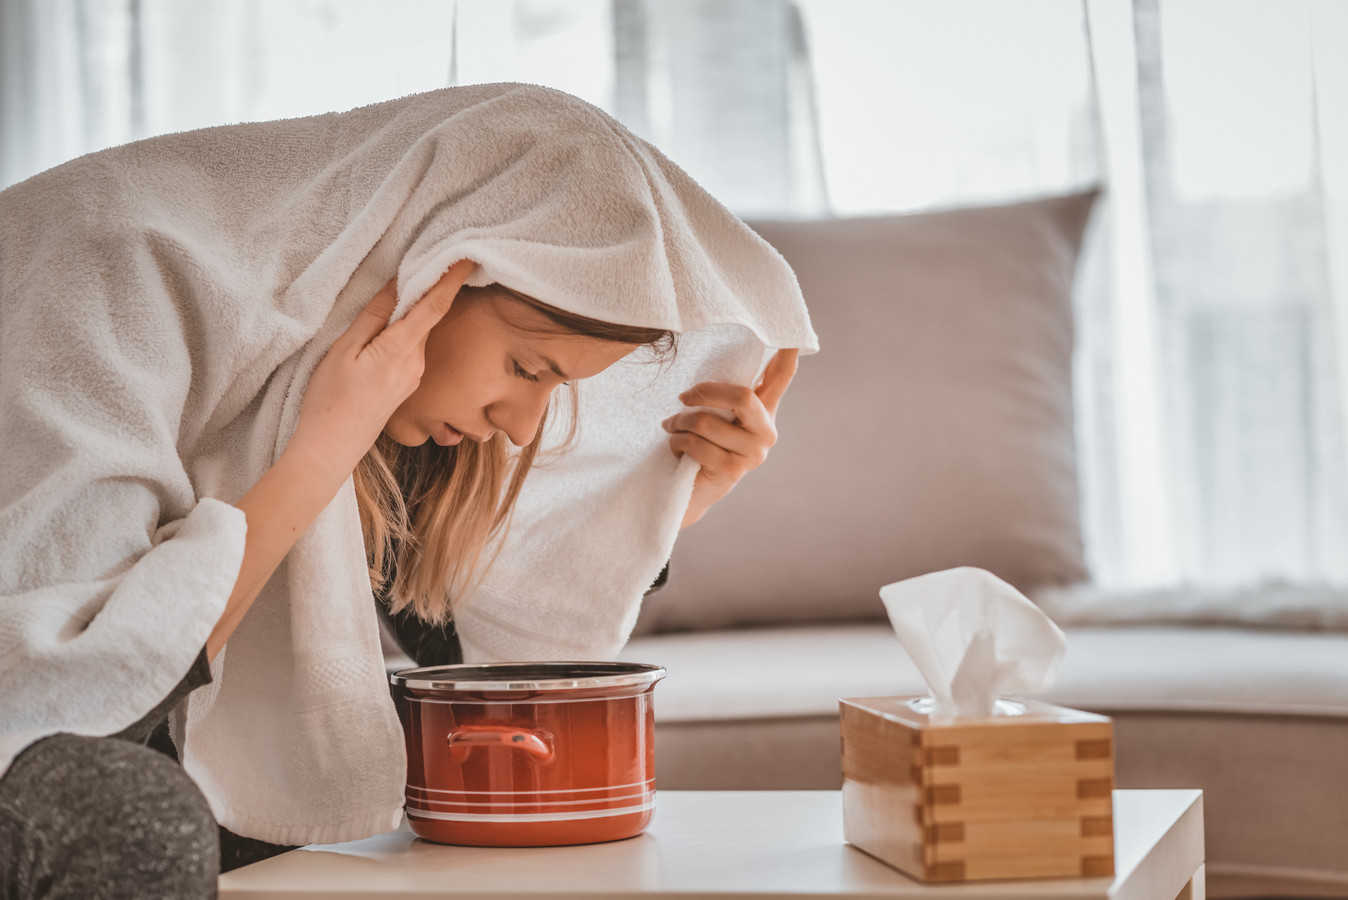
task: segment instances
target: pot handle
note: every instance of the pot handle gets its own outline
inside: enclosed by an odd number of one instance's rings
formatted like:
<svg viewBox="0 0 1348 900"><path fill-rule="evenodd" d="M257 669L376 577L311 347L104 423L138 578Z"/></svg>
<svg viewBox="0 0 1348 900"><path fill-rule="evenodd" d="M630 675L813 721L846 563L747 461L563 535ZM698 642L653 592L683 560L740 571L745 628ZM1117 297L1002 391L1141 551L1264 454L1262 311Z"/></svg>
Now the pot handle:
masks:
<svg viewBox="0 0 1348 900"><path fill-rule="evenodd" d="M447 737L450 759L455 762L462 762L474 746L501 747L523 751L534 757L537 762L544 763L550 762L554 756L549 735L504 725L462 725L451 731Z"/></svg>

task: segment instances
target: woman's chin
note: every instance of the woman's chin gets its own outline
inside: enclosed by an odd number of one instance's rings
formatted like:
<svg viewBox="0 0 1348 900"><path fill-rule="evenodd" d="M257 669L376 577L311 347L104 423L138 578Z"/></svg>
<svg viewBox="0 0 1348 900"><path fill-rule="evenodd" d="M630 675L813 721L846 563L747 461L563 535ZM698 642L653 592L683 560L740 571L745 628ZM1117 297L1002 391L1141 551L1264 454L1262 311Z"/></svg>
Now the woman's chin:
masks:
<svg viewBox="0 0 1348 900"><path fill-rule="evenodd" d="M430 435L423 431L409 427L390 424L385 427L383 434L388 438L403 447L418 447L430 441Z"/></svg>

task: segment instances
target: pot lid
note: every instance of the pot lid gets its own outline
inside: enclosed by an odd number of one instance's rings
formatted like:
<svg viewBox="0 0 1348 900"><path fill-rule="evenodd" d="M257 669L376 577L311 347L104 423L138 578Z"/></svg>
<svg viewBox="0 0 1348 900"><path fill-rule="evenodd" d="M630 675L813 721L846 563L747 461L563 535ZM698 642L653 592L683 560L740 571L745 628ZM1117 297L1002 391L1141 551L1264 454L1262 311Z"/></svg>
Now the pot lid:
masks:
<svg viewBox="0 0 1348 900"><path fill-rule="evenodd" d="M595 688L611 688L653 684L666 676L666 670L661 666L624 662L559 661L482 664L461 664L408 669L392 674L389 679L394 685L417 689L488 691L556 691Z"/></svg>

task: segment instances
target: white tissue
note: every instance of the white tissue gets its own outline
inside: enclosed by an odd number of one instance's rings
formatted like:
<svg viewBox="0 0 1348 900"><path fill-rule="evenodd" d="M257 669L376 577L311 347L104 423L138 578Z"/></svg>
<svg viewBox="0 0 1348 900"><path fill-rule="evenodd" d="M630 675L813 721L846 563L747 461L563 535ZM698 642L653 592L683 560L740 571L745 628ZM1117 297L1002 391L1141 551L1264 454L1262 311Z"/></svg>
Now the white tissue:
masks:
<svg viewBox="0 0 1348 900"><path fill-rule="evenodd" d="M1065 635L1043 612L1014 587L989 572L975 567L960 567L903 580L880 588L880 595L896 634L932 691L934 717L984 717L994 715L998 699L1009 693L1032 693L1046 690L1053 682L1066 648Z"/></svg>

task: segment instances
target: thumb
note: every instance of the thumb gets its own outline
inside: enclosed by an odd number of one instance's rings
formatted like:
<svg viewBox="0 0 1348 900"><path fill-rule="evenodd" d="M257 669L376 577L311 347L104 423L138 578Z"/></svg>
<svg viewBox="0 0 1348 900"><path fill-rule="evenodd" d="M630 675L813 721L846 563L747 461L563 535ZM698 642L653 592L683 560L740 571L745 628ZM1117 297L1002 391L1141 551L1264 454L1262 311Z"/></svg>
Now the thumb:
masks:
<svg viewBox="0 0 1348 900"><path fill-rule="evenodd" d="M363 308L347 331L345 335L362 347L374 339L386 326L396 307L396 278L386 283Z"/></svg>
<svg viewBox="0 0 1348 900"><path fill-rule="evenodd" d="M769 413L774 414L797 369L798 349L779 349L765 369L763 377L755 391Z"/></svg>
<svg viewBox="0 0 1348 900"><path fill-rule="evenodd" d="M446 272L411 309L404 318L390 328L390 332L397 331L403 339L413 342L424 341L432 328L445 316L462 286L477 267L476 262L465 259L455 263Z"/></svg>

